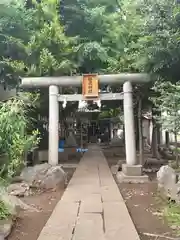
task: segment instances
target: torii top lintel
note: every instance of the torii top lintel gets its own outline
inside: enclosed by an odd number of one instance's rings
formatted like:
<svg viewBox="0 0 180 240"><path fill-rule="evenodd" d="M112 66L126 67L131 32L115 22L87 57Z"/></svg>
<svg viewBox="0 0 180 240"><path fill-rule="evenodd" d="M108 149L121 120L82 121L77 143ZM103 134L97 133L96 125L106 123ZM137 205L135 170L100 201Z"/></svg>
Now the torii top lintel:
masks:
<svg viewBox="0 0 180 240"><path fill-rule="evenodd" d="M43 87L47 87L51 85L54 85L62 87L66 87L70 86L74 87L78 87L82 85L82 81L83 77L81 76L61 76L59 77L34 77L22 78L21 83L21 87L28 88ZM120 74L100 75L98 75L100 85L112 85L123 84L123 83L128 81L132 83L145 83L150 81L150 77L148 74L144 73L120 73Z"/></svg>

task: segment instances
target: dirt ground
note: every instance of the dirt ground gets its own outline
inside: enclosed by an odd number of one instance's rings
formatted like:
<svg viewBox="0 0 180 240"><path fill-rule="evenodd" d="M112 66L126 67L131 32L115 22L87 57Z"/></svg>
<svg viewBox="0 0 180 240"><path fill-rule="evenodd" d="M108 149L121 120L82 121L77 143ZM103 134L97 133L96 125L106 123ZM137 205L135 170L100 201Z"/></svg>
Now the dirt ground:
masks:
<svg viewBox="0 0 180 240"><path fill-rule="evenodd" d="M166 220L162 216L161 211L160 211L162 206L160 204L156 199L157 195L157 183L153 181L145 184L119 184L119 188L128 208L130 214L138 232L142 240L167 240L167 236L171 237L175 237L173 232L168 225ZM152 234L155 236L150 236Z"/></svg>
<svg viewBox="0 0 180 240"><path fill-rule="evenodd" d="M149 177L151 179L149 183L141 184L118 184L120 190L123 197L125 201L129 212L131 216L137 230L140 236L141 240L168 240L176 239L173 230L169 227L167 222L165 218L164 219L161 212L162 208L162 202L158 200L157 188L157 184L155 174L151 174ZM124 160L125 158L123 152L114 156L108 152L113 153L111 150L106 149L104 152L110 167L115 164L116 164L118 160ZM114 149L113 152L116 152L116 149Z"/></svg>
<svg viewBox="0 0 180 240"><path fill-rule="evenodd" d="M37 193L34 195L22 198L23 201L28 204L40 210L39 212L21 212L20 215L15 224L12 232L8 238L8 240L36 240L38 237L42 229L46 223L50 216L53 210L60 199L64 192L64 188L60 190ZM69 168L64 171L68 172L68 181L71 178L75 169L69 169Z"/></svg>
<svg viewBox="0 0 180 240"><path fill-rule="evenodd" d="M34 206L40 210L40 212L21 212L20 215L15 224L13 230L11 234L8 238L8 240L36 240L38 237L43 227L47 221L51 214L55 206L60 199L64 191L65 190L60 190L57 192L47 192L24 198L23 200L30 205Z"/></svg>

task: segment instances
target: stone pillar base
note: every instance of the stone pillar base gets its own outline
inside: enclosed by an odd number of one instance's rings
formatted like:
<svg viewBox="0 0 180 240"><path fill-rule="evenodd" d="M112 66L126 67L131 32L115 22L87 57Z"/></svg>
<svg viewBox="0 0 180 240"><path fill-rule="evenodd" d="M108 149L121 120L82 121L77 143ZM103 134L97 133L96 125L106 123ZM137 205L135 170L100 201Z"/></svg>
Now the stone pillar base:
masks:
<svg viewBox="0 0 180 240"><path fill-rule="evenodd" d="M122 167L122 171L117 173L116 176L118 182L121 183L147 183L149 181L149 177L147 175L143 175L142 170L142 165L131 165L123 164Z"/></svg>

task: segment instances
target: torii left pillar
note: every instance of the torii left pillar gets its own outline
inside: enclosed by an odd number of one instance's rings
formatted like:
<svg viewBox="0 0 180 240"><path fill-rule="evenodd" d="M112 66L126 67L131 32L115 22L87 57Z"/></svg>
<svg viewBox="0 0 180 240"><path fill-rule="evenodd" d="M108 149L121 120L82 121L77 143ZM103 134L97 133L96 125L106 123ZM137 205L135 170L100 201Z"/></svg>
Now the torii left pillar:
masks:
<svg viewBox="0 0 180 240"><path fill-rule="evenodd" d="M59 90L58 86L54 85L50 85L49 88L49 140L48 163L55 166L58 165L58 153L59 135L58 129L59 123L59 105L58 98Z"/></svg>
<svg viewBox="0 0 180 240"><path fill-rule="evenodd" d="M125 82L123 85L123 91L124 97L123 101L124 111L124 118L125 136L125 140L126 158L126 164L132 166L137 164L136 154L135 137L135 127L134 123L133 104L133 100L132 96L133 92L132 90L132 86L130 82Z"/></svg>

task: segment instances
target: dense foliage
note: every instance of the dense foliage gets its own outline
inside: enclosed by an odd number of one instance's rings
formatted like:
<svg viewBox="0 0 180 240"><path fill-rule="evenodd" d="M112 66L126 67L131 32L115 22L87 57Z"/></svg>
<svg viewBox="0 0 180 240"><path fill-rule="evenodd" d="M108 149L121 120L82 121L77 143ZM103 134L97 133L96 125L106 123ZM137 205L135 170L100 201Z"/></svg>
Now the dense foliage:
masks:
<svg viewBox="0 0 180 240"><path fill-rule="evenodd" d="M1 103L0 108L0 143L1 165L0 176L4 178L10 178L19 173L26 163L25 160L25 156L28 152L33 150L38 145L39 141L39 134L37 130L30 130L31 119L29 118L28 113L34 106L36 99L33 95L29 94L24 95L24 93L22 97L11 99L6 102Z"/></svg>
<svg viewBox="0 0 180 240"><path fill-rule="evenodd" d="M1 3L0 10L0 39L1 59L0 63L1 81L7 85L11 84L16 85L19 76L29 75L34 76L54 75L71 74L89 72L104 72L108 73L120 71L127 72L145 71L158 74L165 79L177 81L179 76L179 41L180 9L178 4L173 0L167 1L153 0L127 0L112 1L102 0L97 1L93 0L68 0L64 1L50 0L34 1L36 0L23 1L9 0Z"/></svg>

